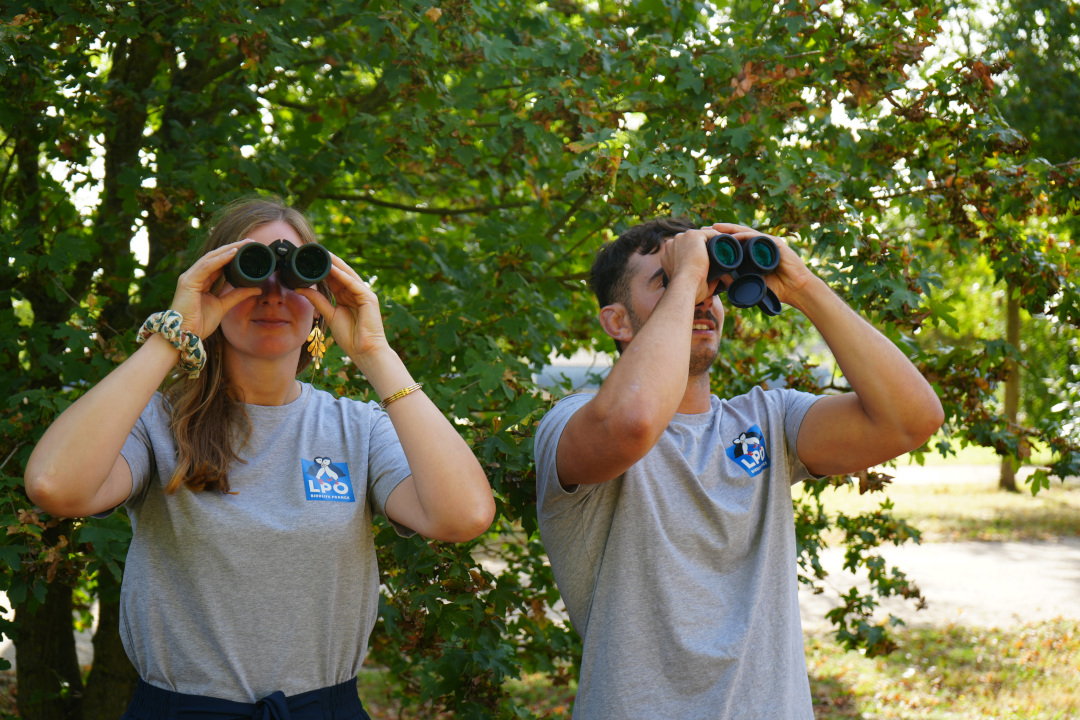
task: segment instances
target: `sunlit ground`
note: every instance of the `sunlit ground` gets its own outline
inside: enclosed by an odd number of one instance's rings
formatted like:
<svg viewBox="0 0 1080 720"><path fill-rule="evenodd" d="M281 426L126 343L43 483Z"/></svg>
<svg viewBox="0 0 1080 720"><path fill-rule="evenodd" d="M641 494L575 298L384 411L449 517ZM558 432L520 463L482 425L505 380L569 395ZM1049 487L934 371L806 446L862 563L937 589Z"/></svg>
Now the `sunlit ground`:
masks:
<svg viewBox="0 0 1080 720"><path fill-rule="evenodd" d="M1003 630L951 626L943 628L900 630L896 635L901 649L885 657L869 658L858 652L844 651L825 635L807 635L807 663L817 720L1078 720L1080 710L1080 620L1059 620ZM574 687L552 687L544 677L535 676L511 683L510 688L518 702L542 718L569 718ZM435 717L416 707L404 707L387 696L385 678L371 671L361 678L361 693L374 718L396 718L412 720Z"/></svg>
<svg viewBox="0 0 1080 720"><path fill-rule="evenodd" d="M807 635L807 661L817 720L1078 720L1080 714L1080 621L1059 620L1004 630L993 630L954 626L942 628L902 630L896 634L901 649L885 657L869 658L860 653L841 650L827 635ZM535 676L512 682L510 688L518 702L542 718L569 718L574 687L552 687L544 677ZM361 693L374 718L413 720L435 717L418 708L405 707L385 695L386 681L375 671L362 676Z"/></svg>
<svg viewBox="0 0 1080 720"><path fill-rule="evenodd" d="M873 659L839 649L827 636L807 637L807 661L818 720L864 719L941 720L1075 720L1080 717L1080 621L1061 620L1005 630L986 630L958 626L903 631L897 635L902 649L887 656Z"/></svg>

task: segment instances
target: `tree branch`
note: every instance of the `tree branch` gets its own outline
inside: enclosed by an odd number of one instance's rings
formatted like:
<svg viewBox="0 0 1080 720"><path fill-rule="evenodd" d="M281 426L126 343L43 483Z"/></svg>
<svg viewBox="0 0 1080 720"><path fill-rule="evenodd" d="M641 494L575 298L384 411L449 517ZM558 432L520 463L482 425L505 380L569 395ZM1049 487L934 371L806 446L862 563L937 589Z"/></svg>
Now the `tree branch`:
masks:
<svg viewBox="0 0 1080 720"><path fill-rule="evenodd" d="M592 195L592 190L587 189L582 194L559 220L545 233L545 237L550 240L562 229L571 218L585 203Z"/></svg>
<svg viewBox="0 0 1080 720"><path fill-rule="evenodd" d="M2 209L3 199L6 194L7 179L15 160L16 154L13 149L4 168L2 175L0 175L0 209ZM6 147L9 141L14 139L14 135L9 135L0 146L0 148ZM0 211L0 223L2 223L3 214ZM0 230L2 230L2 224L0 224Z"/></svg>
<svg viewBox="0 0 1080 720"><path fill-rule="evenodd" d="M587 241L603 228L610 227L615 219L609 216L602 224L585 235L571 247L567 249L564 253L547 265L544 270L546 275L550 274L551 270L577 251ZM621 212L625 215L625 210Z"/></svg>
<svg viewBox="0 0 1080 720"><path fill-rule="evenodd" d="M238 50L216 64L202 63L189 63L175 75L175 86L183 92L196 94L204 90L209 84L241 67L244 61L244 55Z"/></svg>
<svg viewBox="0 0 1080 720"><path fill-rule="evenodd" d="M501 204L478 205L469 207L449 208L437 208L408 205L380 200L369 195L327 194L321 194L320 199L356 202L364 202L372 205L422 214L428 214L441 216L470 214L475 213L488 213L499 210L526 207L533 205L533 201Z"/></svg>

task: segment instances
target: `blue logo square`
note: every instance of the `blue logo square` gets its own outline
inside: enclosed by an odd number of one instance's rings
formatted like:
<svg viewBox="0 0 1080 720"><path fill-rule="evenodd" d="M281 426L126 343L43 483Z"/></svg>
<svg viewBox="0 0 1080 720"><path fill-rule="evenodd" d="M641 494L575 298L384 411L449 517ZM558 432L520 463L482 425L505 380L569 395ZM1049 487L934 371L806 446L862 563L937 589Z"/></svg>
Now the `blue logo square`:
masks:
<svg viewBox="0 0 1080 720"><path fill-rule="evenodd" d="M316 457L313 462L301 459L301 465L307 500L314 501L355 502L355 498L347 463L333 463L330 458L322 457Z"/></svg>
<svg viewBox="0 0 1080 720"><path fill-rule="evenodd" d="M727 455L752 477L759 475L762 471L770 466L770 460L765 446L763 433L758 426L754 425L735 439L732 445L726 448Z"/></svg>

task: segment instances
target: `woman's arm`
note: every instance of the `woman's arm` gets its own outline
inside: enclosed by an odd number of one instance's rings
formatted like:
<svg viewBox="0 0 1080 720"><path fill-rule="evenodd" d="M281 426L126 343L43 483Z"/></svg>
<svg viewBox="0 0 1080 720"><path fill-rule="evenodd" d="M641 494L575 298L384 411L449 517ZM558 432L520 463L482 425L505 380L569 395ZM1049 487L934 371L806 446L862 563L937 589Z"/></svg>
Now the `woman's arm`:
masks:
<svg viewBox="0 0 1080 720"><path fill-rule="evenodd" d="M179 358L179 352L163 336L155 334L123 363L63 412L52 424L35 447L27 464L24 480L29 499L45 511L57 516L78 517L108 510L125 501L132 490L132 477L127 463L120 455L124 443L142 412ZM184 316L181 328L203 338L216 329L223 315L238 302L259 292L258 287L233 290L219 298L209 293L210 286L235 253L242 241L225 246L205 255L180 277L171 308Z"/></svg>
<svg viewBox="0 0 1080 720"><path fill-rule="evenodd" d="M386 514L394 521L432 539L451 542L467 541L483 533L491 524L495 511L494 500L486 476L471 450L453 426L423 392L413 392L392 402L386 407L408 461L412 474L395 487L386 501ZM366 357L358 366L380 397L385 398L415 382L396 353L388 348L384 352Z"/></svg>
<svg viewBox="0 0 1080 720"><path fill-rule="evenodd" d="M386 513L392 520L431 539L453 542L470 540L485 531L491 524L495 511L494 499L485 474L472 452L453 426L423 392L413 392L390 403L386 408L404 451L412 473L392 491L386 503ZM328 320L336 341L350 357L380 397L384 399L415 382L396 352L387 343L383 329L378 299L364 281L336 255L328 281L338 303L335 307L313 288L298 289Z"/></svg>
<svg viewBox="0 0 1080 720"><path fill-rule="evenodd" d="M63 517L77 517L105 511L124 502L132 490L132 476L126 462L119 454L131 430L154 393L178 359L180 353L163 337L155 335L121 365L62 413L46 431L32 453L25 471L25 486L30 500L50 514Z"/></svg>

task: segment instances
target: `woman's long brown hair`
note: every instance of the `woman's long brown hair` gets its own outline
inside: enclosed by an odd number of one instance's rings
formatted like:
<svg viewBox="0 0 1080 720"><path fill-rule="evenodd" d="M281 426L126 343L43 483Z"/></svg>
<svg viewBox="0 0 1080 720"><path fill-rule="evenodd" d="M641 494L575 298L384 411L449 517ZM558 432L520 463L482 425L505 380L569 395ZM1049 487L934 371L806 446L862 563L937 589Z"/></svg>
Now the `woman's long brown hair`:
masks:
<svg viewBox="0 0 1080 720"><path fill-rule="evenodd" d="M198 378L190 379L184 374L174 375L162 392L171 407L170 426L176 442L177 462L175 471L166 488L166 493L173 494L183 485L195 492L206 490L230 493L228 469L233 462L245 462L238 452L250 437L251 425L238 392L224 372L222 332L218 329L208 337L202 338L207 357L206 363ZM303 243L317 242L316 234L302 213L286 205L277 197L258 196L242 198L225 207L215 215L209 232L197 256L201 256L221 246L247 237L252 230L268 223L284 221L295 229ZM313 358L304 346L297 368L297 374L307 367ZM333 298L324 281L317 286L326 297ZM210 291L217 293L224 281L219 278ZM315 323L325 330L326 320L321 315Z"/></svg>

